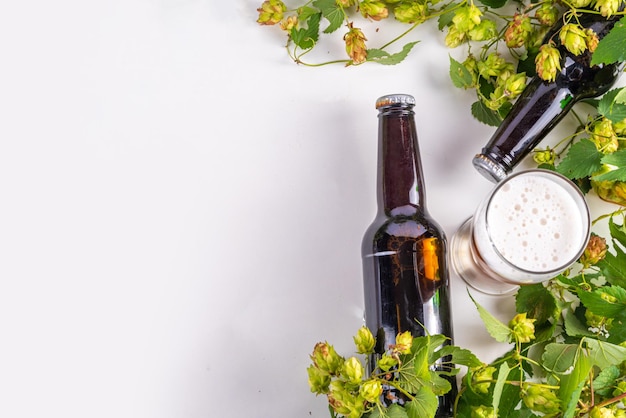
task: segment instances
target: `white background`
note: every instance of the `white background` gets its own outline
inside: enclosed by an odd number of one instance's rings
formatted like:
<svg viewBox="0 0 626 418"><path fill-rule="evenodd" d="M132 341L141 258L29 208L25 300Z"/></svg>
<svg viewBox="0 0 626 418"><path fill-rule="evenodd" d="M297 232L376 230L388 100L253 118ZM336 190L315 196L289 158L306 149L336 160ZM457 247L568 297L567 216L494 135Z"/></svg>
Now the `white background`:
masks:
<svg viewBox="0 0 626 418"><path fill-rule="evenodd" d="M345 69L342 65L313 68L295 65L284 52L285 36L278 28L260 27L255 21L261 0L37 0L2 2L0 18L0 416L84 418L327 417L326 401L309 393L306 370L313 345L327 339L342 355L352 354L352 337L363 321L360 238L374 216L377 136L376 98L387 93L411 93L418 99L416 108L429 210L450 236L492 186L471 167L471 157L485 144L493 129L475 121L468 112L475 94L454 88L448 78L448 53L463 55L447 49L434 24L427 24L410 36L421 41L403 64L389 67L370 64ZM489 339L460 279L452 275L456 344L473 350L487 362L506 348ZM505 322L511 317L512 298L475 297ZM340 36L307 59L327 59L343 49Z"/></svg>

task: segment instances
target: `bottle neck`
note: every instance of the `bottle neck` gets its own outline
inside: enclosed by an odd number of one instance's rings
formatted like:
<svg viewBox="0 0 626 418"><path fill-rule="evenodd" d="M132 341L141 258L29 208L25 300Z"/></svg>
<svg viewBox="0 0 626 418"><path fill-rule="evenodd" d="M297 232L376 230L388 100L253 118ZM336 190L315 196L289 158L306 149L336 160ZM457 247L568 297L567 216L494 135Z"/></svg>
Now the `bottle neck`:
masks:
<svg viewBox="0 0 626 418"><path fill-rule="evenodd" d="M425 200L422 170L419 151L417 134L412 107L391 107L379 109L379 146L378 179L378 206L387 216L412 215L425 210Z"/></svg>

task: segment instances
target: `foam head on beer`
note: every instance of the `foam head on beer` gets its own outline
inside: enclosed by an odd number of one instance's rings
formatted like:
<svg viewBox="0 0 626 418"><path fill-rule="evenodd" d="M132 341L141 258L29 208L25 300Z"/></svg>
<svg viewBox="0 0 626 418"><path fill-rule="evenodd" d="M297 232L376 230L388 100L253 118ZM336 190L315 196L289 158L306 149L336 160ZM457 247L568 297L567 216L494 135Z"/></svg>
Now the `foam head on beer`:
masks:
<svg viewBox="0 0 626 418"><path fill-rule="evenodd" d="M583 252L589 237L590 219L588 209L583 196L575 185L560 175L543 170L530 170L507 178L496 187L484 206L477 213L474 225L474 240L479 256L486 265L503 278L516 283L530 283L546 280L557 275L572 265Z"/></svg>

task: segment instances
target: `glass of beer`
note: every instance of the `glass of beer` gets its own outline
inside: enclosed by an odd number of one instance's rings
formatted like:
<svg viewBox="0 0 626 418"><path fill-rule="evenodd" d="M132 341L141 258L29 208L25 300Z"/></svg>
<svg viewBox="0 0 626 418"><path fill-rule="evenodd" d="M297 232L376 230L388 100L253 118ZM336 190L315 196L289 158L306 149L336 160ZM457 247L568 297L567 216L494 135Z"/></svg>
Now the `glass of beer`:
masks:
<svg viewBox="0 0 626 418"><path fill-rule="evenodd" d="M589 210L583 195L577 186L567 178L555 172L542 169L532 169L512 174L501 180L481 203L472 217L462 224L451 240L450 252L451 264L459 276L473 288L486 294L501 295L513 293L521 285L538 283L551 279L572 266L584 252L589 238L591 225Z"/></svg>

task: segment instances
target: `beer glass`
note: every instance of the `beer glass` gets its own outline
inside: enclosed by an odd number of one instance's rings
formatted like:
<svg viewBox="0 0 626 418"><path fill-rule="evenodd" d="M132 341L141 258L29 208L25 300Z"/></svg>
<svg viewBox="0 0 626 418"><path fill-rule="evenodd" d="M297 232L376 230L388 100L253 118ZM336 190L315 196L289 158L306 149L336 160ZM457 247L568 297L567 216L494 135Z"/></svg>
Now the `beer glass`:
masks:
<svg viewBox="0 0 626 418"><path fill-rule="evenodd" d="M450 251L451 264L459 276L474 289L490 295L505 295L516 291L519 285L540 283L556 276L572 266L584 252L589 238L591 225L589 210L583 195L576 185L558 173L542 169L531 169L509 175L497 184L480 204L473 217L464 222L452 237Z"/></svg>

